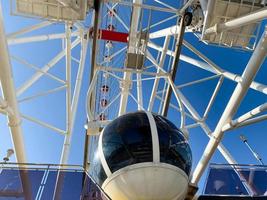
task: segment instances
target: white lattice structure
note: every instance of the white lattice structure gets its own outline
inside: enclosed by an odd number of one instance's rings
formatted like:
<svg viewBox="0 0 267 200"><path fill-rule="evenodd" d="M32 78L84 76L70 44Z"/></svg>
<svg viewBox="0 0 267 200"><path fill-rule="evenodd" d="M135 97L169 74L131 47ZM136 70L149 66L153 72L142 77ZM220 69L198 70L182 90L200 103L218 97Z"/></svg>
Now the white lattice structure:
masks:
<svg viewBox="0 0 267 200"><path fill-rule="evenodd" d="M3 17L0 15L0 59L3 64L0 67L0 75L2 96L0 96L0 113L6 116L16 156L18 162L27 162L22 124L27 121L59 135L50 140L60 140L62 145L56 147L60 164L68 164L74 129L75 119L85 120L88 136L84 146L89 147L89 135L91 140L90 150L93 150L93 144L102 128L115 118L127 112L135 110L146 110L161 114L169 113L180 127L191 139L195 129L201 130L208 141L201 158L195 158L196 166L190 180L192 185L197 185L214 153L217 149L229 164L238 164L237 159L232 155L232 151L222 144L224 133L261 122L262 129L266 131L266 107L267 83L254 80L267 54L266 29L259 28L266 15L265 3L253 1L230 1L222 0L199 1L189 0L184 4L175 1L163 2L158 0L145 2L141 0L129 1L101 1L99 10L92 10L99 8L90 1L66 1L12 0L14 13L40 19L29 26L23 27L11 33L5 34ZM229 47L224 52L233 52L235 48L250 49L252 52L241 52L248 58L248 62L236 73L227 66L228 60L223 67L216 64L222 54L213 53L215 58L210 59L205 50L219 52L217 45ZM23 80L18 76L13 79L12 68L17 62L34 70L33 74ZM255 95L260 95L261 99L255 99L256 105L251 103L252 109L237 111L245 97L249 90ZM184 18L186 10L193 11L193 25L184 30L181 22ZM41 54L51 55L42 57L43 67L34 64L35 60L30 53L37 50ZM48 98L38 104L30 104L36 111L27 113L29 109L22 104L41 97ZM15 55L13 47L20 46L30 49L29 44L36 44L27 54ZM206 86L207 95L203 94L197 99L190 99L191 95L198 92L198 86ZM59 109L63 121L53 123L49 120ZM78 116L78 103L86 107L87 116ZM47 105L46 117L37 110ZM51 86L49 89L36 83L44 77L44 85ZM223 93L228 94L229 100L217 99ZM88 149L86 149L84 164L87 168ZM36 94L26 93L35 86ZM233 89L229 91L224 85L230 83ZM172 74L179 63L176 78ZM20 85L15 88L15 80L19 80ZM50 85L48 80L53 80L57 84ZM189 32L193 32L203 40L195 37ZM56 104L60 97L62 104ZM30 20L21 16L20 20ZM217 111L218 104L222 110ZM173 94L171 99L167 93ZM219 118L213 120L213 115ZM185 30L185 39L182 37ZM42 43L45 46L36 46ZM267 72L265 67L262 72ZM85 138L80 136L80 141ZM239 61L235 59L237 66ZM204 101L200 100L203 95ZM210 43L216 45L211 47Z"/></svg>

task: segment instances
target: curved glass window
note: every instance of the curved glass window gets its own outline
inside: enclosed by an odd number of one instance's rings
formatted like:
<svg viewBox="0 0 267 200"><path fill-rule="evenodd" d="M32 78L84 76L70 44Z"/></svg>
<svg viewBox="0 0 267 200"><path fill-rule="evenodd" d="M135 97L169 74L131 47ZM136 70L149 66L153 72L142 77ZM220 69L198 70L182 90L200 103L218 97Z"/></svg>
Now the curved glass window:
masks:
<svg viewBox="0 0 267 200"><path fill-rule="evenodd" d="M99 153L96 153L95 154L92 164L90 166L90 170L89 172L92 177L96 182L97 183L101 186L103 183L107 178L107 176L103 168L99 155ZM96 151L97 150L96 152L100 151L98 149L97 147Z"/></svg>
<svg viewBox="0 0 267 200"><path fill-rule="evenodd" d="M102 145L105 158L110 169L112 173L122 168L136 163L147 162L153 162L152 143L150 125L146 113L142 112L136 112L124 115L116 119L106 127L103 133Z"/></svg>
<svg viewBox="0 0 267 200"><path fill-rule="evenodd" d="M183 134L174 124L165 118L161 116L153 114L157 127L158 134L159 138L160 150L160 162L167 163L178 167L181 169L188 175L190 174L192 163L192 155L190 147Z"/></svg>

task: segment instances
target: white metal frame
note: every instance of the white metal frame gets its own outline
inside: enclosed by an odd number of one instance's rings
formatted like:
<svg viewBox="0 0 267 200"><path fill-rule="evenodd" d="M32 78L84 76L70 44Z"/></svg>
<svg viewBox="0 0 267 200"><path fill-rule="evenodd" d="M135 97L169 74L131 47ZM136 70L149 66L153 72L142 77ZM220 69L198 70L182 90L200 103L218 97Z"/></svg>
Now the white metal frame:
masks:
<svg viewBox="0 0 267 200"><path fill-rule="evenodd" d="M142 1L136 1L132 3L113 0L114 6L133 6L133 13L132 20L127 23L121 13L115 13L110 5L106 5L107 9L113 12L114 16L121 25L123 31L130 31L129 44L110 55L109 59L117 59L127 52L140 52L144 55L149 66L144 66L144 70L126 69L122 66L116 64L107 66L105 61L96 62L94 75L87 94L87 106L88 128L101 128L110 122L113 118L102 121L98 119L100 113L96 110L91 110L88 100L92 98L96 100L94 94L99 91L99 76L104 72L121 87L116 95L110 97L107 107L102 110L106 111L118 105L118 111L114 116L119 116L128 111L127 106L128 102L132 100L136 105L136 110L146 110L153 112L161 113L161 108L165 98L166 86L170 84L175 98L169 106L177 112L177 119L180 123L180 127L184 132L190 134L192 128L200 127L209 138L209 142L203 154L203 158L199 162L191 177L191 184L197 185L215 150L219 150L229 164L237 164L230 151L221 143L224 132L259 122L267 119L266 111L267 107L265 102L235 119L233 117L247 90L252 89L267 96L267 85L254 81L254 77L265 58L267 46L266 41L266 29L258 44L242 76L223 69L201 52L192 44L185 40L183 42L184 47L191 51L195 56L194 58L183 54L179 57L181 61L211 73L208 77L178 85L172 80L166 63L174 58L174 49L170 47L176 34L177 25L157 31L150 31L146 49L136 46L137 40L136 34L142 29L138 25L142 9L172 13L171 17L152 24L141 30L148 30L154 28L167 21L175 20L194 1L189 1L179 10L161 1L157 1L157 6L142 4ZM18 162L27 162L26 158L21 126L21 120L26 119L44 127L52 130L64 136L64 140L60 163L67 164L72 140L72 136L85 66L88 47L87 29L78 22L66 22L65 32L61 33L22 36L37 30L48 27L57 22L42 22L22 29L13 33L5 35L2 14L0 14L0 58L5 64L1 65L0 77L3 95L0 99L0 113L7 116ZM62 91L66 92L66 128L63 130L56 125L50 124L20 112L19 107L20 103ZM9 55L8 44L13 46L32 43L62 40L64 45L62 51L40 68L16 55ZM217 78L217 82L203 114L201 115L181 90L186 87L190 87ZM214 131L208 126L207 122L211 110L226 78L231 81L237 86L219 122ZM35 74L19 87L15 89L11 71L11 59L35 70ZM47 91L41 91L29 97L20 97L36 83L41 77L52 78L62 85ZM258 22L266 15L266 9L256 12L257 17L246 16L218 25L217 27L233 28L244 24ZM56 66L64 57L66 62L66 76L64 80L52 74L48 71ZM77 77L73 77L71 61L79 63ZM73 48L80 48L80 59L73 58L72 52ZM144 92L148 81L153 81L153 86L150 91L150 95ZM75 79L75 90L71 92L71 82ZM205 14L205 20L209 20L209 9ZM157 43L159 39L165 42L162 46ZM207 31L220 31L220 29L207 29ZM194 121L188 124L187 118Z"/></svg>

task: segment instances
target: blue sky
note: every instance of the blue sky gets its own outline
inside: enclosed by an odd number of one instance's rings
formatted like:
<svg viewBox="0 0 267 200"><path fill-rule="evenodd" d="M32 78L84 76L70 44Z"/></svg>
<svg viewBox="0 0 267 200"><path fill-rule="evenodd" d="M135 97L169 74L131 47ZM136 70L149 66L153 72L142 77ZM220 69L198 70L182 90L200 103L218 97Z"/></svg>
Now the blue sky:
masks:
<svg viewBox="0 0 267 200"><path fill-rule="evenodd" d="M45 129L26 120L23 120L23 130L27 156L29 162L42 163L58 163L63 142L63 136L48 129ZM265 144L267 140L267 122L265 121L260 123L225 133L223 143L228 149L239 163L246 164L258 164L256 160L245 146L239 139L239 135L243 134L247 136L249 142L261 156L263 161L267 162L267 156ZM185 38L200 51L222 68L228 71L241 75L251 55L251 52L206 45L197 38L191 34L186 34ZM57 126L64 129L65 118L64 95L63 90L62 92L20 104L20 108L21 112ZM90 70L90 48L89 50L85 70L81 93L73 135L73 140L69 162L72 164L82 164L83 154L84 137L85 131L83 127L86 120L85 101L89 83L88 79ZM48 41L44 42L10 46L10 54L18 56L41 68L46 62L54 57L61 49L61 40L56 41ZM214 79L205 83L182 89L182 91L199 113L203 113L218 79ZM221 115L237 83L225 79L214 105L207 120L207 123L213 131ZM37 20L15 16L10 16L8 1L3 1L3 12L6 32L10 33L40 21ZM190 143L193 154L194 166L196 165L208 141L208 138L199 127L190 130ZM177 76L176 83L179 84L209 76L211 73L207 72L183 62L181 62ZM267 101L267 96L253 90L249 90L235 117L239 116L257 106ZM0 158L4 157L7 149L12 147L6 119L3 115L0 115ZM12 61L13 73L15 80L15 84L17 88L35 72L15 61ZM20 98L26 97L35 94L39 91L47 90L60 86L56 81L43 77L31 88L23 94ZM64 25L60 24L56 24L35 32L31 34L60 33L64 29ZM55 75L64 79L65 75L65 62L63 58L50 72ZM263 84L267 85L267 63L264 62L255 80ZM216 152L211 161L217 163L224 163L226 162L219 152ZM179 121L177 113L170 110L168 117L179 126ZM196 58L188 49L183 48L182 53L189 56ZM79 58L79 45L72 52L74 57ZM72 72L75 76L78 68L77 63L73 62L73 68ZM152 85L151 81L144 90L147 92ZM149 97L145 91L143 96L146 102ZM125 13L125 18L130 19L129 13ZM166 17L167 16L157 16L155 20ZM113 88L113 93L117 92L119 88ZM171 25L166 23L162 27ZM131 111L136 108L130 106ZM122 58L117 63L123 62Z"/></svg>

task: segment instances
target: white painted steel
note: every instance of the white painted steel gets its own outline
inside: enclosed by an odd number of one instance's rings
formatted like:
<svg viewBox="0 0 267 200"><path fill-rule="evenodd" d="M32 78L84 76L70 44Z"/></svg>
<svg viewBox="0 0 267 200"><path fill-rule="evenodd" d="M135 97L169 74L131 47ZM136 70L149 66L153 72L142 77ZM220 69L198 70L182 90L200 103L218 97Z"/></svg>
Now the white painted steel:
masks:
<svg viewBox="0 0 267 200"><path fill-rule="evenodd" d="M235 82L238 83L242 81L242 77L241 76L222 69L209 59L203 54L195 48L190 44L184 40L184 45L197 55L202 59L206 62L203 62L189 57L181 56L181 58L182 60L195 66L213 73L222 75L226 78ZM263 84L259 83L255 81L252 81L250 88L251 88L262 93L267 94L267 86Z"/></svg>
<svg viewBox="0 0 267 200"><path fill-rule="evenodd" d="M29 121L33 122L46 128L51 129L51 130L61 134L64 135L66 134L66 131L64 130L62 130L47 123L41 121L32 117L28 116L24 114L19 115L24 119L28 120Z"/></svg>
<svg viewBox="0 0 267 200"><path fill-rule="evenodd" d="M107 176L108 177L109 177L113 174L112 173L108 165L104 154L103 147L103 133L105 129L105 127L102 131L102 133L100 135L98 142L98 148L95 156L99 156L101 163L105 172Z"/></svg>
<svg viewBox="0 0 267 200"><path fill-rule="evenodd" d="M94 93L96 86L98 74L99 71L97 69L96 72L93 77L88 90L87 95L86 103L87 117L89 122L92 121L96 120L94 118L94 112L93 114L91 109L90 102L91 104L90 100L93 93L94 95Z"/></svg>
<svg viewBox="0 0 267 200"><path fill-rule="evenodd" d="M173 7L168 4L163 2L159 0L156 0L154 1L162 5L163 5L163 6L175 11L177 9ZM191 1L193 0L189 0Z"/></svg>
<svg viewBox="0 0 267 200"><path fill-rule="evenodd" d="M227 124L222 128L223 132L228 130L233 129L236 127L237 127L244 122L245 122L255 116L267 110L267 103L265 103L261 105L244 114L236 119L232 120L231 122Z"/></svg>
<svg viewBox="0 0 267 200"><path fill-rule="evenodd" d="M66 70L66 118L66 135L64 139L64 143L62 152L61 157L60 164L67 164L70 149L72 132L71 134L72 128L71 128L73 121L73 114L71 109L72 99L72 92L71 85L72 87L71 74L72 74L71 70L72 66L71 61L71 24L66 23L65 27L66 37L65 43L66 45L65 49L66 53L65 52Z"/></svg>
<svg viewBox="0 0 267 200"><path fill-rule="evenodd" d="M5 33L3 18L2 13L2 6L0 1L0 58L1 62L0 69L1 73L0 74L0 78L2 89L3 96L5 100L6 100L8 104L13 110L13 115L8 115L8 122L10 130L12 141L14 148L17 161L21 163L26 163L27 161L25 151L24 141L23 134L21 126L21 118L19 114L19 109L16 97L14 82L12 73L11 66Z"/></svg>
<svg viewBox="0 0 267 200"><path fill-rule="evenodd" d="M34 75L21 86L17 89L17 96L19 96L29 88L38 80L44 75L44 73L48 71L54 66L65 56L65 53L66 49L58 54L50 61L44 66L41 69L41 71L36 72ZM80 42L80 40L78 37L76 40L72 42L71 47L72 48L76 47Z"/></svg>
<svg viewBox="0 0 267 200"><path fill-rule="evenodd" d="M187 109L190 113L197 121L197 123L199 123L201 127L208 137L211 137L211 134L212 132L208 125L207 125L205 121L204 122L198 113L195 109L186 98L181 91L177 90L178 94L179 92L179 97L180 97L182 102ZM229 152L223 145L224 144L219 144L218 149L223 156L227 161L230 164L237 164L236 160L235 160Z"/></svg>
<svg viewBox="0 0 267 200"><path fill-rule="evenodd" d="M122 25L126 30L128 32L129 32L129 28L126 24L116 12L114 12L114 11L107 3L106 6L109 10L109 11L113 12L112 13L116 18Z"/></svg>
<svg viewBox="0 0 267 200"><path fill-rule="evenodd" d="M5 101L0 95L0 109L5 112L9 115L13 115L14 113L13 109L8 105L7 101Z"/></svg>
<svg viewBox="0 0 267 200"><path fill-rule="evenodd" d="M179 31L179 25L175 25L171 27L170 27L160 30L154 32L149 34L149 38L151 39L155 39L168 36L177 35Z"/></svg>
<svg viewBox="0 0 267 200"><path fill-rule="evenodd" d="M46 71L44 71L38 67L30 63L23 59L13 55L10 55L11 59L12 59L22 64L27 67L34 69L34 70L39 72L46 76L55 80L62 84L65 84L65 80L63 80L54 75L53 75L50 73Z"/></svg>
<svg viewBox="0 0 267 200"><path fill-rule="evenodd" d="M225 32L226 31L241 27L246 25L261 21L263 19L267 17L267 10L265 7L264 9L251 13L241 17L230 20L224 23L216 24L213 26L205 30L205 34L220 33L223 31Z"/></svg>
<svg viewBox="0 0 267 200"><path fill-rule="evenodd" d="M237 128L250 125L253 124L264 121L265 120L267 120L267 114L263 115L249 119L243 122L242 122L235 127L234 128ZM226 130L229 131L230 129ZM232 129L233 127L230 128Z"/></svg>
<svg viewBox="0 0 267 200"><path fill-rule="evenodd" d="M18 100L18 103L21 103L26 101L30 101L39 97L46 96L53 93L63 90L67 89L66 88L66 85L64 85L53 89L42 92L39 93L34 95L23 98Z"/></svg>
<svg viewBox="0 0 267 200"><path fill-rule="evenodd" d="M231 121L231 119L237 110L252 81L257 73L261 65L264 60L267 53L267 45L266 28L259 42L248 63L242 75L242 81L238 83L220 119L204 152L202 157L197 166L192 176L191 182L194 184L197 184L207 165L211 157L215 151L223 136L222 130L223 126Z"/></svg>
<svg viewBox="0 0 267 200"><path fill-rule="evenodd" d="M153 108L155 98L157 90L158 90L159 80L160 79L155 79L153 86L153 88L151 94L149 103L148 110L149 111L151 112ZM162 68L166 57L166 55L168 48L170 40L170 37L166 37L164 43L163 48L160 59L159 68ZM157 69L157 73L161 72L160 71L160 69Z"/></svg>
<svg viewBox="0 0 267 200"><path fill-rule="evenodd" d="M87 2L89 1L79 0L75 1L63 0L52 0L48 1L44 0L30 0L32 1L24 0L15 0L16 5L11 7L14 9L12 11L19 15L32 17L43 18L52 20L65 21L71 21L84 20L86 16L86 12L88 11L89 7L87 7Z"/></svg>
<svg viewBox="0 0 267 200"><path fill-rule="evenodd" d="M182 15L185 11L195 0L187 0L186 2L180 10L181 11L179 11Z"/></svg>
<svg viewBox="0 0 267 200"><path fill-rule="evenodd" d="M70 150L73 132L74 125L76 117L77 110L79 98L80 96L81 87L84 71L85 65L85 61L87 53L88 42L87 39L83 39L84 33L83 31L81 34L81 48L79 66L74 89L73 95L71 95L71 85L68 86L69 88L67 99L68 98L68 105L66 106L69 106L68 111L71 118L69 121L69 126L67 130L68 131L65 137L64 143L62 151L61 164L66 164L68 161ZM68 40L67 45L67 49L69 49L67 53L69 57L65 58L68 59L68 64L67 68L69 68L67 71L69 70L67 78L71 79L71 63L70 65L71 59L70 61L71 55L71 48L70 33L67 33L67 37L66 37ZM71 80L68 81L71 82Z"/></svg>
<svg viewBox="0 0 267 200"><path fill-rule="evenodd" d="M52 24L54 23L50 21L43 21L43 22L30 26L20 29L20 30L6 35L7 39L9 39L17 37L18 35L22 35L33 31L39 29L43 28Z"/></svg>
<svg viewBox="0 0 267 200"><path fill-rule="evenodd" d="M137 94L138 106L138 110L143 110L143 96L142 81L142 75L141 73L137 73L136 75L137 81L137 87L136 85L137 89Z"/></svg>
<svg viewBox="0 0 267 200"><path fill-rule="evenodd" d="M177 167L168 164L162 163L141 163L125 167L117 171L109 177L104 182L102 186L103 190L112 198L110 199L123 200L135 199L144 200L180 200L184 199L187 191L188 183L188 178L186 174L182 170Z"/></svg>
<svg viewBox="0 0 267 200"><path fill-rule="evenodd" d="M160 149L159 138L158 134L157 127L155 120L151 112L146 112L146 114L148 118L150 126L152 141L153 158L153 163L159 163L160 161Z"/></svg>
<svg viewBox="0 0 267 200"><path fill-rule="evenodd" d="M27 43L36 42L43 42L49 40L65 39L66 35L64 33L61 33L57 34L53 34L41 35L26 37L12 38L12 37L7 39L8 45L14 45ZM79 32L75 32L71 34L71 37L75 37L79 36Z"/></svg>
<svg viewBox="0 0 267 200"><path fill-rule="evenodd" d="M213 103L214 103L218 93L219 92L223 82L223 76L221 76L218 82L212 95L208 104L208 106L207 106L205 111L203 115L203 118L206 119L210 110L212 107Z"/></svg>
<svg viewBox="0 0 267 200"><path fill-rule="evenodd" d="M140 7L137 7L133 6L133 8L131 20L131 27L129 35L128 48L127 52L130 53L139 53L139 51L137 49L137 40L138 26L140 19L140 15L141 11ZM132 73L130 72L125 72L121 86L121 94L119 111L118 116L119 116L125 113L126 111L129 93L129 92L131 85ZM142 4L142 0L133 0L133 3Z"/></svg>
<svg viewBox="0 0 267 200"><path fill-rule="evenodd" d="M180 109L181 116L180 119L180 128L183 130L185 126L185 119L184 106L180 97L179 93L178 93L174 83L171 79L170 75L167 79L170 86L172 90L179 105ZM185 136L188 138L188 135Z"/></svg>

